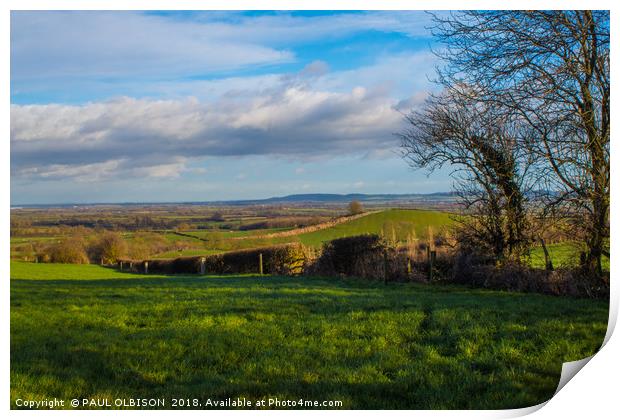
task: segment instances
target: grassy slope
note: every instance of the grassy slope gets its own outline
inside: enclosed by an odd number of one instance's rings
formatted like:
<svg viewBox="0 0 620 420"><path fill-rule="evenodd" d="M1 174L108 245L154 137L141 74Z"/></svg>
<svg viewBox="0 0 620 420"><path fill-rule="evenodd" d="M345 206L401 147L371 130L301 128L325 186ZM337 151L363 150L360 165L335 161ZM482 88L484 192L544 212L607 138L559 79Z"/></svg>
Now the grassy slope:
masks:
<svg viewBox="0 0 620 420"><path fill-rule="evenodd" d="M300 240L306 245L319 247L321 243L338 238L368 233L383 233L389 237L393 229L398 240L406 240L408 234L414 232L418 238L427 238L429 225L436 233L442 228L451 224L450 214L436 211L410 210L387 210L334 226L328 229L299 235Z"/></svg>
<svg viewBox="0 0 620 420"><path fill-rule="evenodd" d="M448 287L401 284L387 285L339 280L275 277L177 277L132 275L94 266L12 263L11 273L11 398L120 398L139 397L225 398L342 399L346 408L510 408L535 404L551 397L558 383L562 361L580 359L595 352L607 330L607 302Z"/></svg>
<svg viewBox="0 0 620 420"><path fill-rule="evenodd" d="M253 236L266 234L288 229L275 228L244 231L190 231L186 233L197 238L177 235L171 232L162 235L169 243L178 242L189 244L189 249L171 250L154 255L155 258L172 258L183 256L207 255L234 250L261 247L292 242L300 242L307 246L320 247L324 242L341 237L370 233L383 233L390 238L392 234L392 227L398 240L404 241L410 233L414 232L417 237L421 239L427 238L429 225L436 233L444 227L452 223L449 213L435 211L411 210L387 210L358 219L340 224L320 231L285 237L269 238L253 238ZM132 243L134 234L129 232L124 235L128 242ZM21 238L12 238L12 245L16 245L26 240ZM18 259L22 255L12 250L12 258ZM197 239L202 238L208 242Z"/></svg>
<svg viewBox="0 0 620 420"><path fill-rule="evenodd" d="M333 239L369 233L382 233L391 238L392 227L398 240L404 241L410 233L414 232L419 239L427 238L429 225L435 233L452 223L449 213L434 211L412 210L386 210L315 232L305 233L293 236L270 238L252 238L251 236L270 232L269 230L236 232L204 232L199 235L205 239L212 240L217 234L218 240L216 245L219 251L227 251L235 249L244 249L290 242L300 242L307 246L320 247L323 243ZM185 250L175 255L200 255L200 249L195 250ZM243 238L232 241L232 237ZM170 252L164 256L172 256Z"/></svg>

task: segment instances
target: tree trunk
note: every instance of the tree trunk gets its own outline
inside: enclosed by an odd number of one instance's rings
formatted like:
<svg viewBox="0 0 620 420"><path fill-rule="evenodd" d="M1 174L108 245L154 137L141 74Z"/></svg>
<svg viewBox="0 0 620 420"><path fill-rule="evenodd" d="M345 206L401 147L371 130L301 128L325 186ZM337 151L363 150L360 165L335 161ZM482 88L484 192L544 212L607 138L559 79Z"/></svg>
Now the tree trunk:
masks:
<svg viewBox="0 0 620 420"><path fill-rule="evenodd" d="M543 251L545 259L545 269L548 271L553 271L554 269L553 264L546 246L545 240L541 237L540 236L540 241Z"/></svg>

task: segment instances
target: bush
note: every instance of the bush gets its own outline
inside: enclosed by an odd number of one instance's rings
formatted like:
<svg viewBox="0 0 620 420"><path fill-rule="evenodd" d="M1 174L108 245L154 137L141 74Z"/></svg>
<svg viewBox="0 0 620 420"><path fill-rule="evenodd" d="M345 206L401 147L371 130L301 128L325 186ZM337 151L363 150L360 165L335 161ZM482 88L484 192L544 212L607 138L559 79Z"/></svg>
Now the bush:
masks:
<svg viewBox="0 0 620 420"><path fill-rule="evenodd" d="M205 264L207 273L225 274L244 273L259 273L259 256L262 254L264 274L291 275L302 273L306 257L305 249L299 244L287 244L285 245L275 246L230 252L206 257Z"/></svg>
<svg viewBox="0 0 620 420"><path fill-rule="evenodd" d="M200 270L200 257L182 257L168 260L148 260L148 272L152 273L179 274L184 273L198 273ZM133 262L133 266L140 272L144 272L144 261L139 262Z"/></svg>
<svg viewBox="0 0 620 420"><path fill-rule="evenodd" d="M363 205L358 201L351 201L348 206L348 210L350 215L355 215L363 213L364 211Z"/></svg>
<svg viewBox="0 0 620 420"><path fill-rule="evenodd" d="M324 245L321 254L308 269L309 273L328 276L339 275L379 279L384 278L385 258L393 259L395 254L394 250L387 247L379 235L368 234L332 240ZM387 266L393 267L394 263Z"/></svg>
<svg viewBox="0 0 620 420"><path fill-rule="evenodd" d="M120 234L116 232L106 232L100 237L91 249L91 257L97 262L101 261L105 264L111 264L115 263L127 255L128 249L126 242Z"/></svg>
<svg viewBox="0 0 620 420"><path fill-rule="evenodd" d="M520 264L507 264L500 266L482 263L478 263L474 257L467 258L460 256L455 262L453 281L459 283L477 287L520 292L532 292L562 296L601 298L609 298L609 278L603 286L589 275L577 269L564 269L552 271L533 268Z"/></svg>
<svg viewBox="0 0 620 420"><path fill-rule="evenodd" d="M90 262L87 255L83 238L79 237L70 237L72 238L67 238L56 244L52 245L48 252L49 256L49 261L55 263L87 264Z"/></svg>

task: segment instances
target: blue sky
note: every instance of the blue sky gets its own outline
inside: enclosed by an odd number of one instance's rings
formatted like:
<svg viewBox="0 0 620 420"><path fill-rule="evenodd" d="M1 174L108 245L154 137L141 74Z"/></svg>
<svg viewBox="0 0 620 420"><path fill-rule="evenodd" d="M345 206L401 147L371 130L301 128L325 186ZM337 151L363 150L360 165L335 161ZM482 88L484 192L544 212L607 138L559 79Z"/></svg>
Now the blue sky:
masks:
<svg viewBox="0 0 620 420"><path fill-rule="evenodd" d="M433 77L436 60L431 52L430 17L422 12L56 12L11 12L11 200L12 204L78 202L149 201L187 201L258 198L298 193L402 193L448 191L451 183L445 171L428 177L421 171L412 171L398 155L398 140L393 134L403 128L402 113L419 105L434 87L428 79Z"/></svg>

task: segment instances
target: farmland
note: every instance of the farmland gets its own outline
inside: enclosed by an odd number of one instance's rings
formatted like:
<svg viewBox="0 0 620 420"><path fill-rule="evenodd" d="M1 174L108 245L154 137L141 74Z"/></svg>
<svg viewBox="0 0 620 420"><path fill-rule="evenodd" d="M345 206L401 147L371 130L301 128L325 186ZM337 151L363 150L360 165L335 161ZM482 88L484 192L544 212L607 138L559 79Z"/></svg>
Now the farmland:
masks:
<svg viewBox="0 0 620 420"><path fill-rule="evenodd" d="M11 399L77 398L100 399L130 398L137 395L166 399L177 398L225 400L229 398L342 401L342 408L358 409L373 408L416 409L517 408L549 400L557 386L562 362L587 357L598 349L606 332L608 301L478 289L445 284L446 277L425 285L426 274L396 278L389 283L339 274L291 276L244 274L220 275L141 274L118 270L115 264L79 264L31 263L57 244L83 243L86 249L111 232L126 243L127 257L156 259L211 255L296 242L317 254L330 240L374 233L397 252L449 237L455 219L449 208L441 210L371 205L365 213L349 217L344 206L315 206L269 207L138 206L125 208L29 209L12 211L11 262ZM564 241L548 245L552 260L557 267L573 267L578 260L578 244ZM545 267L541 248L533 247L527 263L536 269ZM424 266L425 252L416 251Z"/></svg>
<svg viewBox="0 0 620 420"><path fill-rule="evenodd" d="M255 208L214 208L197 206L186 208L180 206L160 207L139 206L134 208L121 209L104 207L92 209L22 210L14 211L12 215L11 257L17 260L35 260L37 251L63 239L77 235L88 241L95 240L102 230L111 229L121 232L135 258L169 258L181 256L209 255L214 253L294 242L300 242L306 246L319 249L325 242L333 239L361 234L374 233L403 242L410 234L421 239L427 238L429 226L436 233L443 231L452 223L450 213L444 211L377 207L371 208L366 216L333 224L328 223L347 215L345 207L322 207L318 206ZM302 228L325 223L327 228L305 233Z"/></svg>
<svg viewBox="0 0 620 420"><path fill-rule="evenodd" d="M260 398L341 400L344 408L514 408L537 404L553 396L563 361L579 359L596 352L606 332L607 302L435 285L391 284L353 279L252 276L148 276L125 273L94 265L38 264L11 262L11 398L127 398L140 395L156 398Z"/></svg>
<svg viewBox="0 0 620 420"><path fill-rule="evenodd" d="M17 227L11 230L11 256L12 260L35 261L38 250L43 250L62 240L77 235L88 241L96 240L102 229L111 228L120 232L128 245L130 257L163 259L185 256L202 256L287 243L296 242L319 251L323 244L333 239L363 234L378 234L393 243L403 244L411 238L424 242L428 240L429 230L434 236L446 234L454 223L451 206L441 210L402 208L393 208L377 205L370 207L368 213L352 220L347 220L344 205L314 205L297 206L243 207L167 206L101 207L69 209L26 209L12 211L12 223ZM555 267L574 267L579 259L580 245L566 240L547 245L551 259ZM528 261L533 268L544 268L545 264L542 248L534 243ZM327 226L314 231L305 232L305 227L322 224ZM609 271L609 258L603 257L603 268ZM333 224L329 222L339 218L343 221Z"/></svg>

